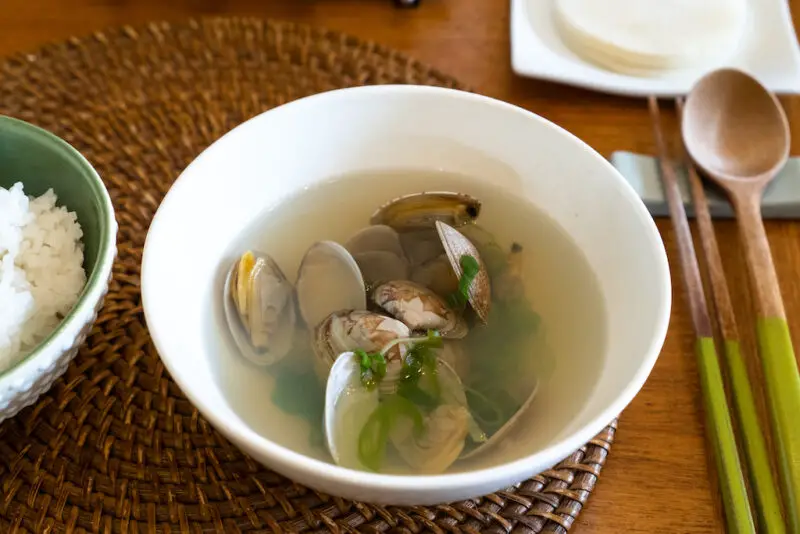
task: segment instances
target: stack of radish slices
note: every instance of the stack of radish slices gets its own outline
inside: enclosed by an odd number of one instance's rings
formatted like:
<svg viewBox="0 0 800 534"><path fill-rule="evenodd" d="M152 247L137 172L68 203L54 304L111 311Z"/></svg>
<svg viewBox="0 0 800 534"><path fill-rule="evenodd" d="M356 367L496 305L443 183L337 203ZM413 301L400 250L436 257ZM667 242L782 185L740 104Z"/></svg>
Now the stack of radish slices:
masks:
<svg viewBox="0 0 800 534"><path fill-rule="evenodd" d="M605 69L626 75L655 76L670 72L700 70L719 66L738 49L746 31L747 9L746 0L554 0L556 25L565 44L577 55Z"/></svg>

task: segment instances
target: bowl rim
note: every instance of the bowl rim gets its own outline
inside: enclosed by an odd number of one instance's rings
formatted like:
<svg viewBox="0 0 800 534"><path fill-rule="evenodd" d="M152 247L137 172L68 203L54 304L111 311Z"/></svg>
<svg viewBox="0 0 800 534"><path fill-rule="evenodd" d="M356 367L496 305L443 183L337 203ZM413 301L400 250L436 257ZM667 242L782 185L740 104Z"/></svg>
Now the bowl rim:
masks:
<svg viewBox="0 0 800 534"><path fill-rule="evenodd" d="M187 398L216 430L243 449L259 452L265 459L265 465L286 475L284 468L307 480L320 480L324 484L342 487L409 492L462 492L469 486L494 484L527 476L532 464L540 463L552 466L587 443L616 418L640 391L652 371L666 339L672 304L672 283L665 247L655 222L636 192L613 165L585 142L564 128L522 107L480 94L445 87L405 84L384 84L333 89L297 99L260 113L234 127L205 148L178 176L163 199L151 222L143 249L141 288L143 308L151 337L164 365ZM147 302L155 302L157 298L149 281L156 271L151 265L155 262L150 252L153 239L194 169L227 138L251 127L273 113L306 106L319 100L333 100L356 93L380 97L391 94L426 95L460 99L475 104L492 107L521 115L570 140L576 149L585 151L614 178L621 193L628 201L648 237L649 251L658 265L658 272L660 304L652 339L639 367L631 381L604 410L587 425L536 452L511 461L478 470L430 475L400 475L375 473L348 468L311 457L279 444L245 426L233 429L199 393L193 390L191 383L172 363L166 350L165 338L169 336L154 319Z"/></svg>
<svg viewBox="0 0 800 534"><path fill-rule="evenodd" d="M101 212L98 260L92 272L88 274L87 279L76 301L66 315L52 331L30 352L23 358L10 367L0 373L0 381L12 380L21 377L27 367L34 364L43 354L63 352L64 348L57 345L57 340L68 331L77 321L84 321L86 308L95 307L105 291L116 253L116 240L118 231L114 208L109 194L100 176L88 160L75 148L63 139L48 130L23 120L6 115L0 115L0 127L6 124L24 131L26 135L43 142L52 150L60 152L75 163L89 181L91 187L99 202Z"/></svg>

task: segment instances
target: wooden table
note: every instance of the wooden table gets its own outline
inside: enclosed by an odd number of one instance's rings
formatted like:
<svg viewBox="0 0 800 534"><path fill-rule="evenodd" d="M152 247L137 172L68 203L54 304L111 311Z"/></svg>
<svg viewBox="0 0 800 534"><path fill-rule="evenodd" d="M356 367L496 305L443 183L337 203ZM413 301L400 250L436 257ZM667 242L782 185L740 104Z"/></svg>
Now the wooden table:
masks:
<svg viewBox="0 0 800 534"><path fill-rule="evenodd" d="M406 10L394 8L390 0L4 0L0 20L0 55L29 50L47 42L86 33L112 25L134 24L156 19L178 20L190 16L233 14L281 18L321 25L402 50L451 74L482 93L523 106L568 129L604 155L620 149L653 153L651 129L644 101L597 94L558 85L519 78L510 69L508 0L423 0L419 9ZM674 304L671 326L664 350L646 385L622 416L617 441L595 492L575 527L576 532L611 533L688 533L723 532L723 524L705 446L700 394L693 350L693 337L679 272L673 268ZM800 318L800 283L796 273L800 263L800 225L792 223L767 223L789 317ZM751 324L750 302L741 251L731 222L720 222L717 229L742 326ZM800 127L800 99L783 99L794 128ZM675 258L675 247L669 221L662 220L658 222L671 257ZM751 333L745 328L747 354L752 358L754 345ZM800 320L790 321L794 338L800 342ZM797 27L800 0L792 0ZM675 124L670 115L664 123L675 131ZM800 142L795 138L793 153L797 154Z"/></svg>

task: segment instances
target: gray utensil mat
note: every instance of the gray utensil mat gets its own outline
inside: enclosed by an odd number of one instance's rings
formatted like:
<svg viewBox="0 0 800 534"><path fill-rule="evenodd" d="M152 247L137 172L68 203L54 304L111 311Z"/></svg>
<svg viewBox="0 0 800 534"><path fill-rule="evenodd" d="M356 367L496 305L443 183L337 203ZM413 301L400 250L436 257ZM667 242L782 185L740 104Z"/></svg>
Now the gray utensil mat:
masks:
<svg viewBox="0 0 800 534"><path fill-rule="evenodd" d="M669 215L656 158L650 156L623 151L612 153L610 161L636 191L653 217L668 217ZM790 158L780 173L767 188L762 200L762 213L764 219L800 219L800 158ZM732 208L722 192L704 179L705 188L712 217L719 218L733 218ZM695 217L685 167L677 166L678 182L688 217Z"/></svg>

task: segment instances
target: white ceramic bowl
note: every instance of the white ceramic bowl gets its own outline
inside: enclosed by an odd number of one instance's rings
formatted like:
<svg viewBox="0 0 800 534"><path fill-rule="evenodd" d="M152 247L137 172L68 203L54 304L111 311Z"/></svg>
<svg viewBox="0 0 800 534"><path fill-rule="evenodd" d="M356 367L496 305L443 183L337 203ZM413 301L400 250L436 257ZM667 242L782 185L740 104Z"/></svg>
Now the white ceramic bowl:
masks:
<svg viewBox="0 0 800 534"><path fill-rule="evenodd" d="M671 287L666 255L657 228L635 192L606 160L577 138L533 113L483 96L439 88L410 86L376 86L333 91L294 101L245 122L211 145L183 172L162 203L150 227L144 251L142 274L143 304L150 333L167 368L189 399L220 432L259 462L309 487L347 498L399 505L427 505L482 495L504 488L555 465L601 431L638 393L656 361L666 334L671 303ZM579 323L582 300L564 290L565 305L543 314L544 324L550 323L555 361L533 404L514 434L495 450L455 472L433 476L384 475L343 469L306 445L307 427L274 407L269 395L275 381L237 355L226 330L220 303L224 273L239 251L232 248L247 227L270 218L270 210L310 187L335 177L374 169L378 181L390 169L432 171L425 188L453 187L441 171L470 176L473 189L512 195L548 214L579 248L596 280L603 316ZM538 300L541 307L559 299L559 273L569 270L551 249L535 254L554 291ZM319 229L312 239L343 236L356 227L338 228L345 223L333 219L328 228ZM409 179L381 185L395 193L419 191L420 182ZM583 331L601 325L604 343L579 345ZM486 205L481 218L499 214L504 206ZM364 207L362 225L375 205ZM364 187L353 194L370 196Z"/></svg>

